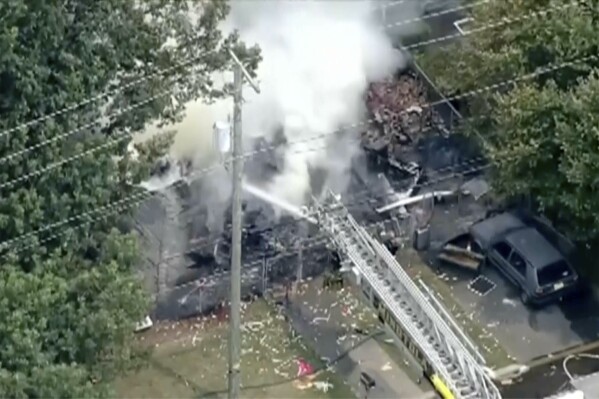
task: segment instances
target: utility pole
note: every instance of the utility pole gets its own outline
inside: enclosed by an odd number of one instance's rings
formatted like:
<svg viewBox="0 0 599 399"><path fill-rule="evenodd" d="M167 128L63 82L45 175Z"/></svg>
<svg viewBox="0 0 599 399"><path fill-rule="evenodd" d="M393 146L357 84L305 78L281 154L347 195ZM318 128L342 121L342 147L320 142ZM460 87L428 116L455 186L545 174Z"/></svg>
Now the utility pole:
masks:
<svg viewBox="0 0 599 399"><path fill-rule="evenodd" d="M244 76L257 93L260 92L258 86L254 83L249 74L233 51L229 50L229 54L234 62L234 103L232 173L233 179L232 208L231 268L230 309L229 363L228 368L228 399L238 399L240 391L241 333L241 250L243 216L241 202L243 171L242 126L242 89Z"/></svg>
<svg viewBox="0 0 599 399"><path fill-rule="evenodd" d="M304 242L303 237L300 237L298 241L298 256L297 258L298 262L296 276L296 280L295 284L294 293L297 295L301 283L303 279L303 250Z"/></svg>

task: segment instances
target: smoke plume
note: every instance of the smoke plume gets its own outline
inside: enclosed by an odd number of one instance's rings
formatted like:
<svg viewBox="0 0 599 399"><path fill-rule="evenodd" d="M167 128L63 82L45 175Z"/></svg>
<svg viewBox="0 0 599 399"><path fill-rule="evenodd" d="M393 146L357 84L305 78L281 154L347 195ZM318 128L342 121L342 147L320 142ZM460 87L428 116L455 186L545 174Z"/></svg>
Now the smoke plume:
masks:
<svg viewBox="0 0 599 399"><path fill-rule="evenodd" d="M244 147L250 151L254 141L261 136L271 142L282 131L287 143L282 149L283 159L282 171L267 181L254 182L273 195L296 205L304 204L310 193L310 170L317 169L325 171L324 186L341 193L347 184L351 159L358 149L359 128L346 128L364 121L366 117L363 98L369 82L378 80L396 71L405 62L381 27L380 14L374 11L379 1L289 1L256 0L232 2L232 13L223 30L237 29L247 45L259 44L264 58L257 71L261 94L255 94L247 84L244 88L243 121ZM202 168L215 161L212 126L215 121L225 121L232 113L231 99L210 105L198 103L189 104L186 121L175 127L179 131L172 152L175 157L193 158L196 168ZM229 184L220 175L216 184ZM221 193L228 194L231 190L223 189ZM345 128L340 134L331 134Z"/></svg>
<svg viewBox="0 0 599 399"><path fill-rule="evenodd" d="M243 112L243 131L247 140L261 136L271 140L281 129L288 143L284 151L284 164L282 172L265 184L265 188L276 196L301 206L310 192L310 168L322 168L328 173L328 182L334 182L336 191L343 190L352 155L358 148L358 134L356 128L337 135L330 134L341 128L357 124L365 119L363 96L369 82L383 78L402 65L400 56L376 21L371 3L363 1L324 1L316 2L282 1L234 2L230 22L240 31L242 39L249 43L256 43L262 48L263 58L258 73L262 94L255 94L247 87Z"/></svg>

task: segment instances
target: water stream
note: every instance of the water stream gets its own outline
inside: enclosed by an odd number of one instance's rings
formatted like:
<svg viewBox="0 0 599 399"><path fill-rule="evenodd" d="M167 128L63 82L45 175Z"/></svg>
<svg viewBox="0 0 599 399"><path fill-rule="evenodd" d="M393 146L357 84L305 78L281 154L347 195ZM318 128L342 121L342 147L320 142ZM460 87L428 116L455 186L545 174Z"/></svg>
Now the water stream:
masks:
<svg viewBox="0 0 599 399"><path fill-rule="evenodd" d="M313 224L317 224L317 220L314 218L307 215L301 208L294 205L286 201L276 197L262 189L244 181L242 185L244 191L256 197L261 199L278 208L292 215L308 221Z"/></svg>

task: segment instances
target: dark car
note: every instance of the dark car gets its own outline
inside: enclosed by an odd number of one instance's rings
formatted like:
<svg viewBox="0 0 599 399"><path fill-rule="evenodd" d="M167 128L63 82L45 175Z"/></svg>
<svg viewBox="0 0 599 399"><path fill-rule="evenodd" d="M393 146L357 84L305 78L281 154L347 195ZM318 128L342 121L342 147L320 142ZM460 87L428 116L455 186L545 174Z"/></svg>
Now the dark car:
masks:
<svg viewBox="0 0 599 399"><path fill-rule="evenodd" d="M561 298L573 292L577 288L578 276L574 269L564 255L553 245L535 228L528 225L515 215L510 213L503 213L482 221L471 226L470 233L473 239L482 249L486 255L486 261L494 266L521 291L521 299L523 303L541 305Z"/></svg>

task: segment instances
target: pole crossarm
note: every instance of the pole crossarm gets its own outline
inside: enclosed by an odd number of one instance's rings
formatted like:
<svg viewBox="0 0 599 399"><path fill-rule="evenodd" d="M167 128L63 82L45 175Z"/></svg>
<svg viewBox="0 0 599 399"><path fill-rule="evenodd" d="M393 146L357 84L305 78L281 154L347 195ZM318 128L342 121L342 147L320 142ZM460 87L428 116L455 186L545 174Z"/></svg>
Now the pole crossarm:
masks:
<svg viewBox="0 0 599 399"><path fill-rule="evenodd" d="M484 368L484 359L469 341L457 338L466 336L460 331L456 334L457 325L448 322L448 313L438 312L431 301L409 276L387 249L360 226L341 202L340 197L331 193L326 205L315 203L315 213L321 228L338 249L352 265L360 280L368 284L396 321L409 336L433 370L433 375L428 375L438 390L446 389L452 393L448 396L463 399L500 399L501 395ZM443 388L439 388L434 381L441 381Z"/></svg>

